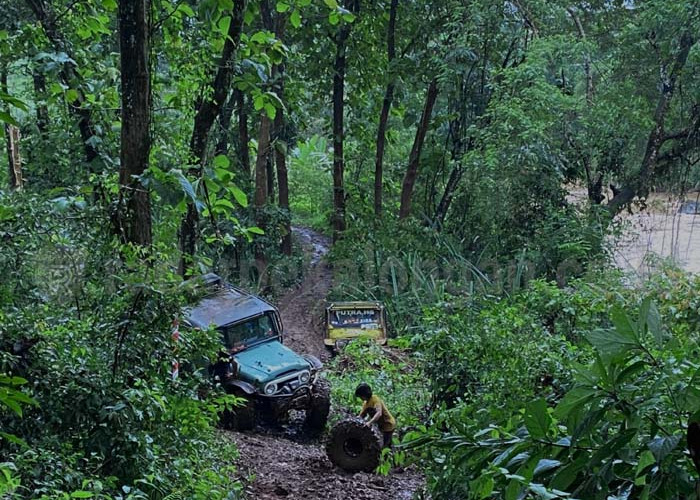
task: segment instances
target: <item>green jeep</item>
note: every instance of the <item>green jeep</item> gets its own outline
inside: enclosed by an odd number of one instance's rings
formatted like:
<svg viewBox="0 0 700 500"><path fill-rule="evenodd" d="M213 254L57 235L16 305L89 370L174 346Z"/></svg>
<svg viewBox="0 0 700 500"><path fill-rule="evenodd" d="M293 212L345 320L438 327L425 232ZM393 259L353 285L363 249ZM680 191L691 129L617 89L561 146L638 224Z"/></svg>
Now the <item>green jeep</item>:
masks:
<svg viewBox="0 0 700 500"><path fill-rule="evenodd" d="M210 274L200 278L205 284L205 296L194 306L186 310L186 322L190 327L205 329L214 326L221 334L223 346L219 361L210 365L209 370L213 377L230 393L247 400L247 405L223 413L223 422L225 426L240 430L251 429L259 415L275 421L283 419L291 409L305 410L305 425L310 432L321 432L325 427L330 407L330 388L327 380L319 375L322 364L316 357L309 355L300 355L282 344L283 330L279 312L274 306L261 298L228 284L216 275Z"/></svg>

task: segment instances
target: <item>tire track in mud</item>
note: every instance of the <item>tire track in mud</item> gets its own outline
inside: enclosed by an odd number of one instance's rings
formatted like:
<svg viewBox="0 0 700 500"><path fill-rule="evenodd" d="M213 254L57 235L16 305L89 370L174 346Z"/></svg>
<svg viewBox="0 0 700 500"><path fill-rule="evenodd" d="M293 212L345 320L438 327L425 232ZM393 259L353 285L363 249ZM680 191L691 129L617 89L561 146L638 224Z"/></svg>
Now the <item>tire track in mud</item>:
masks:
<svg viewBox="0 0 700 500"><path fill-rule="evenodd" d="M258 427L254 432L223 432L225 438L235 441L240 454L237 460L239 477L244 484L245 498L251 500L305 499L310 500L408 500L423 487L423 476L415 470L395 471L384 477L369 473L348 473L332 465L326 456L323 439L314 439L304 434L301 416L293 412L289 422L276 427ZM323 341L323 310L326 297L332 285L332 271L323 258L330 248L330 239L306 228L294 228L294 235L310 258L310 266L302 283L284 295L278 304L285 330L285 343L297 352L312 354L326 361L328 357Z"/></svg>

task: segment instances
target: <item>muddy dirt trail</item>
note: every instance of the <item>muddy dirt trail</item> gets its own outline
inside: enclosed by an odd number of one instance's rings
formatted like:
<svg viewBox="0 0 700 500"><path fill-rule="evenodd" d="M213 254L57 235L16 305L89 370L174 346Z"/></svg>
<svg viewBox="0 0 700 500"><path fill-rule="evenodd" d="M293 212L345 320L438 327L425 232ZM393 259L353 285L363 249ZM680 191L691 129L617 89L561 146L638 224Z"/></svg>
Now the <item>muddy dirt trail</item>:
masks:
<svg viewBox="0 0 700 500"><path fill-rule="evenodd" d="M289 423L276 427L257 427L253 432L226 432L225 436L235 442L239 450L237 465L244 488L245 499L252 500L306 499L313 500L409 500L423 487L423 476L414 470L392 471L387 477L369 473L348 473L334 466L326 457L323 440L311 438L304 433L301 421L303 415L294 412ZM323 310L325 298L332 285L332 272L323 258L330 246L330 239L304 228L295 228L294 236L310 258L310 266L303 281L298 287L287 292L278 303L286 333L285 343L298 352L312 354L326 361L328 357L323 341Z"/></svg>

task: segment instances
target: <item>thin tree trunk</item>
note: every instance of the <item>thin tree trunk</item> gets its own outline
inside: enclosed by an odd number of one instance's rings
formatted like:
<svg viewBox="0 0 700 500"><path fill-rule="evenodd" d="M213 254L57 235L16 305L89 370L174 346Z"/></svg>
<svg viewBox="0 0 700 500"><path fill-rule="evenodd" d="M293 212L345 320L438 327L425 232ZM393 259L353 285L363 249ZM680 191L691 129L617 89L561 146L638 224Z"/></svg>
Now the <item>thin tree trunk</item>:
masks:
<svg viewBox="0 0 700 500"><path fill-rule="evenodd" d="M262 209L267 201L268 186L267 175L267 168L270 146L270 142L271 120L264 111L261 115L260 126L258 140L258 147L255 170L255 184L254 205L256 209Z"/></svg>
<svg viewBox="0 0 700 500"><path fill-rule="evenodd" d="M350 33L351 27L350 23L344 23L339 29L335 39L336 47L336 55L334 64L333 89L332 101L333 105L333 145L334 149L333 170L333 239L334 244L340 238L346 227L345 216L344 164L344 155L343 151L344 139L344 87L346 64L347 43ZM355 13L359 11L359 0L353 0L349 5L351 12Z"/></svg>
<svg viewBox="0 0 700 500"><path fill-rule="evenodd" d="M228 154L229 146L229 131L235 103L233 93L227 99L221 111L218 121L219 137L216 145L214 154L215 156Z"/></svg>
<svg viewBox="0 0 700 500"><path fill-rule="evenodd" d="M420 157L426 134L429 127L432 112L438 93L437 79L434 78L430 83L427 92L424 108L409 158L408 166L403 181L399 214L399 219L404 219L409 216L411 209L413 190L419 169Z"/></svg>
<svg viewBox="0 0 700 500"><path fill-rule="evenodd" d="M266 161L266 168L267 172L266 174L267 188L267 201L270 203L274 203L275 199L275 176L274 155L273 156L269 150ZM272 124L271 129L272 131Z"/></svg>
<svg viewBox="0 0 700 500"><path fill-rule="evenodd" d="M121 114L122 120L121 133L120 176L120 195L119 212L116 218L119 222L118 232L124 243L132 243L140 245L150 245L152 241L150 194L140 181L140 177L148 168L151 143L150 136L150 113L149 24L150 0L119 0L119 34L121 57L121 79L122 99Z"/></svg>
<svg viewBox="0 0 700 500"><path fill-rule="evenodd" d="M245 174L246 181L249 181L251 177L250 166L249 144L248 121L245 100L245 95L240 89L234 89L234 96L236 103L236 107L238 111L238 157L241 169Z"/></svg>
<svg viewBox="0 0 700 500"><path fill-rule="evenodd" d="M459 182L460 181L464 171L462 165L458 163L452 170L440 201L436 210L435 219L438 228L442 227L450 206L454 193Z"/></svg>
<svg viewBox="0 0 700 500"><path fill-rule="evenodd" d="M278 189L278 204L286 216L283 223L283 231L284 235L281 242L280 249L283 254L289 256L292 254L291 221L289 198L288 173L286 164L287 138L284 113L284 109L278 109L274 120L275 142L274 147ZM273 67L273 73L276 77L276 91L278 98L284 102L284 78L285 68L284 63Z"/></svg>
<svg viewBox="0 0 700 500"><path fill-rule="evenodd" d="M190 149L193 163L190 168L190 174L197 178L201 178L209 134L212 126L220 112L230 88L230 84L233 71L233 59L239 46L247 0L235 0L233 8L228 33L212 86L213 90L212 96L202 100L198 103L190 145ZM180 230L180 242L181 258L179 272L184 276L188 271L192 258L195 254L198 237L198 228L199 216L195 203L188 202L186 214L181 223Z"/></svg>
<svg viewBox="0 0 700 500"><path fill-rule="evenodd" d="M37 103L36 110L36 121L37 127L42 137L43 137L47 130L49 121L48 109L45 102L46 96L46 79L43 73L36 70L33 71L33 83L35 95L35 99Z"/></svg>
<svg viewBox="0 0 700 500"><path fill-rule="evenodd" d="M20 151L20 140L21 136L20 129L14 125L7 124L6 126L8 141L9 173L9 187L14 190L20 191L23 186L22 161Z"/></svg>
<svg viewBox="0 0 700 500"><path fill-rule="evenodd" d="M9 123L5 123L3 128L6 141L6 149L8 164L8 185L11 190L20 190L22 187L22 178L20 148L20 130L15 126ZM8 95L8 79L6 71L3 69L0 73L0 90ZM9 108L3 110L10 114Z"/></svg>
<svg viewBox="0 0 700 500"><path fill-rule="evenodd" d="M644 155L639 172L631 182L619 190L610 201L607 206L609 213L614 217L629 203L638 195L642 194L647 189L654 174L661 147L667 139L664 132L665 119L673 97L677 80L686 63L690 50L697 41L689 32L684 32L680 38L680 46L672 67L670 74L662 76L661 91L655 112L654 121L654 127L649 134Z"/></svg>
<svg viewBox="0 0 700 500"><path fill-rule="evenodd" d="M268 187L267 172L269 159L270 145L271 121L264 110L261 117L258 141L258 148L255 169L255 181L254 204L256 221L256 225L265 231L267 225L264 210L267 200ZM255 261L261 288L267 287L267 261L263 246L258 243L254 245Z"/></svg>
<svg viewBox="0 0 700 500"><path fill-rule="evenodd" d="M94 138L95 134L91 111L86 105L86 100L82 89L78 83L81 79L76 73L72 61L67 61L60 67L59 78L63 84L77 90L77 97L70 105L70 109L78 118L78 125L83 143L86 162L90 165L98 156L98 151L94 145ZM58 28L55 14L49 4L44 0L26 0L31 9L40 23L47 37L57 52L64 52L72 59L67 43Z"/></svg>
<svg viewBox="0 0 700 500"><path fill-rule="evenodd" d="M600 204L604 198L602 194L602 174L593 172L591 153L587 152L581 152L581 159L587 179L587 194L590 201L595 204ZM589 111L593 104L594 90L594 84L591 66L591 57L587 50L584 55L584 71L586 78L586 103ZM582 23L574 8L566 8L572 18L579 34L580 39L585 42L586 38L586 34Z"/></svg>
<svg viewBox="0 0 700 500"><path fill-rule="evenodd" d="M395 86L395 81L392 72L392 63L395 57L395 29L398 0L391 0L387 36L387 48L388 64L390 79L385 92L378 128L376 146L375 174L374 185L374 208L376 217L381 217L383 201L382 202L383 186L383 161L386 138L386 132L389 114L392 103Z"/></svg>

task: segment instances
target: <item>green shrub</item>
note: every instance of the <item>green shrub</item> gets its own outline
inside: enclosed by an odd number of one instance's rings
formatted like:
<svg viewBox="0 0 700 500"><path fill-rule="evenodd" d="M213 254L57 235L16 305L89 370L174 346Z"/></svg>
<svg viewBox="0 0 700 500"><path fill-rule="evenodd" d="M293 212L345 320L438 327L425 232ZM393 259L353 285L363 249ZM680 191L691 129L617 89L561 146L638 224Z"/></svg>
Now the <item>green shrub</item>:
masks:
<svg viewBox="0 0 700 500"><path fill-rule="evenodd" d="M368 383L376 394L380 396L396 419L400 433L425 422L430 398L427 381L415 359L410 353L395 348L384 348L369 340L358 339L350 343L331 361L328 376L332 386L332 400L342 413L347 412L357 414L361 406L361 401L353 395L358 384L362 382Z"/></svg>
<svg viewBox="0 0 700 500"><path fill-rule="evenodd" d="M490 409L477 410L481 403L467 402L437 416L439 426L428 432L406 437L425 450L426 458L434 464L430 487L437 499L469 498L481 499L494 497L512 499L525 497L606 499L611 498L688 498L693 493L692 465L685 455L682 442L688 417L700 408L700 367L687 357L689 348L697 352L698 338L685 342L673 337L663 325L661 316L651 300L645 300L635 318L619 306L611 311L612 328L591 330L585 336L595 350L595 358L587 365L573 364L573 384L556 405L542 397L532 400L508 417L495 415Z"/></svg>

